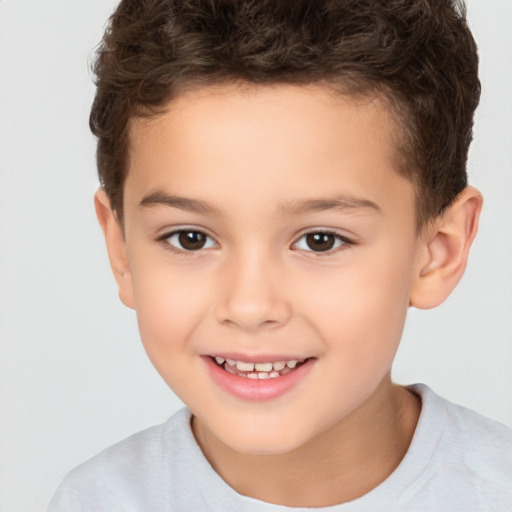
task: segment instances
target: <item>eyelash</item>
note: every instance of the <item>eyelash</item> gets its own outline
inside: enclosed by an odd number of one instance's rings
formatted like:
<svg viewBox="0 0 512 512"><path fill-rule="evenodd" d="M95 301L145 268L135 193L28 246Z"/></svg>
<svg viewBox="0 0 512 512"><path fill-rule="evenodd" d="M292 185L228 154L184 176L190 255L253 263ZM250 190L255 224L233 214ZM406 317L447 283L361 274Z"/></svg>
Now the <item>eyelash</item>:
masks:
<svg viewBox="0 0 512 512"><path fill-rule="evenodd" d="M341 250L345 250L349 247L355 245L354 241L336 232L327 229L325 230L320 229L304 232L292 246L297 246L298 243L305 238L310 235L326 235L334 238L336 243L341 243L337 246L324 251L316 251L304 249L299 249L309 253L310 253L316 257L324 257L331 256L337 253Z"/></svg>
<svg viewBox="0 0 512 512"><path fill-rule="evenodd" d="M335 238L335 243L340 243L338 246L324 251L317 251L305 249L298 249L312 254L316 257L323 257L331 255L347 248L347 247L355 245L354 241L333 231L319 229L302 233L300 237L293 243L292 247L297 245L300 241L310 235L318 235L316 234L331 236ZM208 240L212 241L216 244L215 240L203 231L199 229L187 228L181 228L164 234L156 239L157 242L163 243L166 249L183 256L196 256L206 247L201 247L195 250L176 247L169 242L169 239L174 236L186 233L193 233L203 235Z"/></svg>
<svg viewBox="0 0 512 512"><path fill-rule="evenodd" d="M196 250L188 250L184 248L179 248L172 245L168 240L174 236L179 235L185 233L194 233L199 234L204 236L207 240L212 241L216 244L212 237L211 237L203 231L199 229L191 228L183 228L174 230L161 236L156 239L157 242L163 243L165 248L181 256L197 256L201 251L204 247L202 247Z"/></svg>

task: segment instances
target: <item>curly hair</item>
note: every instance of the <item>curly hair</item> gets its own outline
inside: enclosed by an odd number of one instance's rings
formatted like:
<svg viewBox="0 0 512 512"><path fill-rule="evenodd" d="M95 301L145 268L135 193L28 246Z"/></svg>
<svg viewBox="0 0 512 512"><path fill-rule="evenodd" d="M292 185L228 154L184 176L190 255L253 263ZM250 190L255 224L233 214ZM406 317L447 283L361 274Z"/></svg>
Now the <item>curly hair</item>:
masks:
<svg viewBox="0 0 512 512"><path fill-rule="evenodd" d="M278 84L324 84L344 94L378 95L386 101L397 125L398 171L415 185L419 226L440 214L467 185L467 155L472 136L473 119L480 95L477 46L467 25L465 5L459 0L122 0L110 19L94 63L97 89L90 117L90 127L97 139L97 164L100 181L118 218L122 222L123 187L127 171L130 119L158 115L180 93L190 88L237 82L259 85Z"/></svg>

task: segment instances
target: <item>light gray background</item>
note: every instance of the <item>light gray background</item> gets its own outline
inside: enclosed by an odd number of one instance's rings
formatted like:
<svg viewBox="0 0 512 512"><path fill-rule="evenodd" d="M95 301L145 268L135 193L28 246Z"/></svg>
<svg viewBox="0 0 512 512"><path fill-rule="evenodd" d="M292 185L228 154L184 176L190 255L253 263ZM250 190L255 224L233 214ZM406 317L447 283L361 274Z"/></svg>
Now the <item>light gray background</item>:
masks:
<svg viewBox="0 0 512 512"><path fill-rule="evenodd" d="M0 512L42 511L67 470L112 443L136 431L162 421L181 405L150 365L139 342L134 314L119 303L91 200L95 189L94 142L88 131L88 112L94 90L87 68L93 46L99 42L105 21L116 2L112 0L0 0L0 487ZM399 383L426 382L442 395L512 425L512 154L512 2L508 0L468 0L470 22L480 47L483 94L470 161L470 180L483 192L486 202L480 230L464 280L444 306L432 311L412 311L395 367L394 377Z"/></svg>

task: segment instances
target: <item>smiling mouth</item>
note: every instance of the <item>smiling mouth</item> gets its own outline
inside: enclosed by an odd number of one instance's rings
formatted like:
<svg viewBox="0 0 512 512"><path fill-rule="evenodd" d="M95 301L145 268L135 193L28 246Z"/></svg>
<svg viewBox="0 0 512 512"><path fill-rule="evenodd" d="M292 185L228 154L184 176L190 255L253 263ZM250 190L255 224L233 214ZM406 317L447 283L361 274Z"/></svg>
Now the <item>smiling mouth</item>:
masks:
<svg viewBox="0 0 512 512"><path fill-rule="evenodd" d="M292 360L271 362L257 363L238 361L217 356L217 357L210 356L217 366L221 368L230 374L250 379L259 380L272 379L280 377L290 373L297 369L312 358L308 358L301 360Z"/></svg>

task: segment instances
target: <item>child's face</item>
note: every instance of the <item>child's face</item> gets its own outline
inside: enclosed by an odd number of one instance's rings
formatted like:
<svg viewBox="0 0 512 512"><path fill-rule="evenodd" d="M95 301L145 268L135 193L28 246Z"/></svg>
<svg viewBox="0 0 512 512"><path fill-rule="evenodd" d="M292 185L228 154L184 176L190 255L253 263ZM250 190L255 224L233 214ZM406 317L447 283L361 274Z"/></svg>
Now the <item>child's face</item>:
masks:
<svg viewBox="0 0 512 512"><path fill-rule="evenodd" d="M172 103L171 109L154 120L138 120L132 125L131 156L124 198L126 245L129 270L121 281L121 298L136 310L143 343L156 369L193 412L201 426L233 449L248 453L283 453L300 446L347 417L376 391L390 385L389 372L400 339L422 250L421 240L416 234L414 187L397 173L392 119L379 101L363 103L335 96L323 88L282 86L240 91L234 88L220 87L186 93ZM255 374L262 379L232 375L213 361L215 357L249 363L277 363L276 368L234 373ZM306 361L284 376L282 361Z"/></svg>

